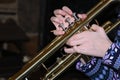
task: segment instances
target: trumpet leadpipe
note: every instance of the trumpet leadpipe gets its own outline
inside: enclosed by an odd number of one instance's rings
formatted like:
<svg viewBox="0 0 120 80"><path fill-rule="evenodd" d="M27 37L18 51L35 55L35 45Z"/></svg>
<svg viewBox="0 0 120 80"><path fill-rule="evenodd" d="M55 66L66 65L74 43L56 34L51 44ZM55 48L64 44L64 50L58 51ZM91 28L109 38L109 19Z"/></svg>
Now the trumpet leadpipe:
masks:
<svg viewBox="0 0 120 80"><path fill-rule="evenodd" d="M29 74L30 73L38 66L43 63L51 56L60 48L64 45L69 38L78 31L84 26L90 22L94 17L95 19L95 15L96 16L106 7L111 3L114 1L120 1L118 0L101 0L97 5L90 10L87 14L88 17L83 21L79 21L75 22L73 26L66 31L64 35L56 37L56 38L47 45L44 49L40 51L38 55L31 60L22 67L22 69L15 74L8 79L10 80L21 80L28 76Z"/></svg>

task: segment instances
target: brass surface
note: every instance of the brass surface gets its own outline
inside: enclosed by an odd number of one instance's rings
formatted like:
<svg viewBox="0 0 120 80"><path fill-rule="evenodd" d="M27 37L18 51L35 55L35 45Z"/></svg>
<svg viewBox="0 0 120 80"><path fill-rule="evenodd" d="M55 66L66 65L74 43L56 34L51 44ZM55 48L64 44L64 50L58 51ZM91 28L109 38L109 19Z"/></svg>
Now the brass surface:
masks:
<svg viewBox="0 0 120 80"><path fill-rule="evenodd" d="M30 73L33 71L34 71L34 69L40 65L41 65L59 49L62 47L71 36L80 30L82 30L84 26L90 22L92 20L105 8L111 3L116 0L101 0L100 2L87 13L87 17L84 21L80 21L76 22L75 23L72 27L68 29L64 35L56 37L56 38L47 45L44 49L39 52L39 54L26 64L24 65L22 69L15 74L8 79L10 80L24 80L29 74ZM58 63L53 64L52 67L52 68L47 69L47 73L41 78L39 79L44 80L52 80L56 78L58 76L63 72L78 59L82 57L83 56L85 55L80 56L82 55L75 53L77 54L69 54L68 56L68 54L61 58L59 59L58 57ZM106 30L105 30L107 34L110 31L119 24L120 24L120 21L116 22L118 23L113 24L110 22L105 23L103 26ZM109 28L106 28L107 27Z"/></svg>

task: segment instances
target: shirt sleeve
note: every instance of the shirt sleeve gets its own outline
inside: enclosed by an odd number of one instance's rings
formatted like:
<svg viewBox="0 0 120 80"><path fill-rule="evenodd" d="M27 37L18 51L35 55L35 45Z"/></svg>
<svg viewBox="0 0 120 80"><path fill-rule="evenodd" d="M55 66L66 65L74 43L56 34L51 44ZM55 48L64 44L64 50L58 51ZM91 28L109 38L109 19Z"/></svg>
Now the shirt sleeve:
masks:
<svg viewBox="0 0 120 80"><path fill-rule="evenodd" d="M107 51L105 55L102 60L102 63L108 66L117 70L118 71L120 71L120 27L119 27L116 38L115 39L115 40Z"/></svg>
<svg viewBox="0 0 120 80"><path fill-rule="evenodd" d="M111 67L115 69L120 71L120 47L118 43L113 43L109 49L106 53L102 60L102 63Z"/></svg>
<svg viewBox="0 0 120 80"><path fill-rule="evenodd" d="M90 74L92 75L92 74L95 74L97 70L98 71L101 65L101 59L98 59L94 57L89 61L86 64L84 64L81 61L78 61L76 65L76 69L80 71L83 72L89 76L90 76ZM90 74L89 74L90 71ZM92 72L92 73L91 73Z"/></svg>
<svg viewBox="0 0 120 80"><path fill-rule="evenodd" d="M104 78L106 80L112 80L110 79L115 80L120 80L120 74L119 76L120 72L119 74L120 70L120 28L119 26L115 40L107 51L104 57L103 58L95 57L94 57L89 61L85 64L84 64L80 61L78 61L76 65L76 69L77 69L82 72L83 72L92 80L104 80L101 78Z"/></svg>
<svg viewBox="0 0 120 80"><path fill-rule="evenodd" d="M100 58L92 58L90 61L85 64L84 64L80 61L78 61L76 65L76 69L80 71L85 73L85 75L87 75L90 79L91 80L120 80L120 78L119 74L115 71L113 71L115 70L111 68L106 65L102 64L102 59Z"/></svg>

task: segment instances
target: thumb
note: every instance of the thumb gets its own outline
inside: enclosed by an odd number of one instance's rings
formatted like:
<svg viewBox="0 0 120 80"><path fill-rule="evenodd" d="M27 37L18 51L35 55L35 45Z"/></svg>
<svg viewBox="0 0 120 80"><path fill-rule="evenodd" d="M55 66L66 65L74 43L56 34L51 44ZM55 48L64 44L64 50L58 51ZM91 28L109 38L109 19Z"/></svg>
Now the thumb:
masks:
<svg viewBox="0 0 120 80"><path fill-rule="evenodd" d="M106 36L107 38L105 30L103 29L104 28L95 24L93 24L90 29L93 31L100 33L102 36L103 34L105 38Z"/></svg>
<svg viewBox="0 0 120 80"><path fill-rule="evenodd" d="M101 31L102 27L99 26L95 24L93 24L90 29L93 31L97 32Z"/></svg>

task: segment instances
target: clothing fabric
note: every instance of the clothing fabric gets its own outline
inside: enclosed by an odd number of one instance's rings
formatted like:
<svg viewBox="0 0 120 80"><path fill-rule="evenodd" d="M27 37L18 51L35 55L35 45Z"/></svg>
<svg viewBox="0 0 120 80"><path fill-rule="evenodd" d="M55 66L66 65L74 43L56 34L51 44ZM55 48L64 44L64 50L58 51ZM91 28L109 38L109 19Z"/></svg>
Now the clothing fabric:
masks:
<svg viewBox="0 0 120 80"><path fill-rule="evenodd" d="M120 27L119 27L116 38L114 43L112 43L112 44L108 50L103 58L95 57L93 57L90 61L85 64L81 64L83 63L81 61L77 62L76 66L76 70L77 69L83 72L88 76L92 79L90 80L120 80Z"/></svg>
<svg viewBox="0 0 120 80"><path fill-rule="evenodd" d="M85 64L84 64L80 61L78 61L76 65L76 69L80 71L85 73L91 80L120 80L120 27L119 25L116 36L114 41L110 47L107 51L104 57L102 58L96 57L92 57L92 59ZM120 14L119 12L118 18L120 19ZM119 11L120 13L120 10Z"/></svg>

